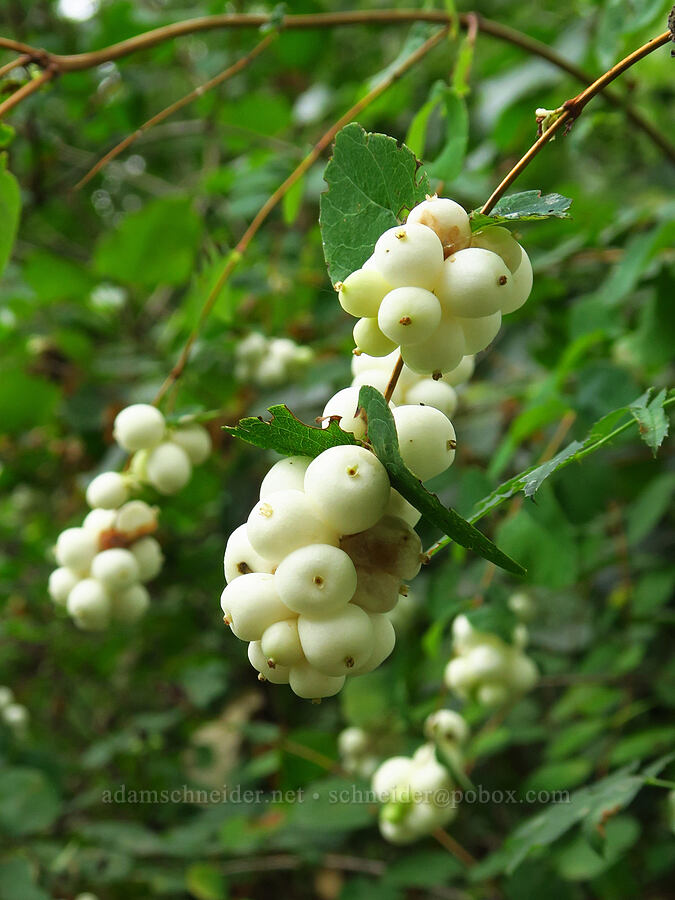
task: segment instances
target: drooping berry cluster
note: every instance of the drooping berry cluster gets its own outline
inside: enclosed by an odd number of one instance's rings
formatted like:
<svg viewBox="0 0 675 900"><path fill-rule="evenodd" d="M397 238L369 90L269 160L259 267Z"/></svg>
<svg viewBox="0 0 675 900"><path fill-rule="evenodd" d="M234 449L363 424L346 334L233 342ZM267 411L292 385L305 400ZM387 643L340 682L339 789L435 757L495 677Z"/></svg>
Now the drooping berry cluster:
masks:
<svg viewBox="0 0 675 900"><path fill-rule="evenodd" d="M128 471L121 473L114 471L103 472L93 479L87 488L86 497L91 509L80 527L68 528L59 535L54 552L59 567L50 574L48 590L54 602L65 607L77 625L84 630L104 630L112 621L133 622L140 618L149 606L149 594L144 584L158 575L163 563L162 549L153 535L157 529L158 510L141 499L129 499L146 485L163 495L175 493L183 487L191 476L193 464L202 463L211 451L210 435L202 426L188 423L169 429L163 416L155 407L145 404L136 404L122 410L115 419L114 436L121 447L133 454Z"/></svg>
<svg viewBox="0 0 675 900"><path fill-rule="evenodd" d="M374 670L392 651L395 641L394 629L386 613L395 607L402 582L413 578L421 566L421 540L406 521L387 512L393 496L386 470L372 452L360 446L341 446L329 448L314 459L293 456L275 464L262 482L259 500L245 524L236 529L228 540L224 561L226 585L220 601L225 620L237 638L249 642L249 659L262 678L275 683L287 683L298 696L313 700L334 695L343 687L346 678Z"/></svg>
<svg viewBox="0 0 675 900"><path fill-rule="evenodd" d="M379 358L399 348L406 365L414 372L439 379L456 368L464 356L477 353L489 345L500 329L502 315L515 311L526 302L532 286L532 269L526 253L506 228L491 226L472 234L468 215L460 205L450 199L430 197L411 211L405 224L389 229L377 241L372 255L361 268L336 285L341 306L359 319L353 331L357 350Z"/></svg>
<svg viewBox="0 0 675 900"><path fill-rule="evenodd" d="M268 338L257 332L253 332L237 344L235 355L235 377L243 383L252 383L264 388L271 388L292 380L298 376L314 358L311 348L300 345L287 338Z"/></svg>

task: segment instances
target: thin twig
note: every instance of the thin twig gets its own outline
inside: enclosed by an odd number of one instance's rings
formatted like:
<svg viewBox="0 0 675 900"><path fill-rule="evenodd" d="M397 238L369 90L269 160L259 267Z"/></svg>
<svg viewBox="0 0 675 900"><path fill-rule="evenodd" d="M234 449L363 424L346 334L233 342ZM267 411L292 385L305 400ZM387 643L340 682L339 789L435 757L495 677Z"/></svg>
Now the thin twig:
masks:
<svg viewBox="0 0 675 900"><path fill-rule="evenodd" d="M400 352L393 371L386 388L384 396L387 403L390 402L400 376L403 368L404 362Z"/></svg>
<svg viewBox="0 0 675 900"><path fill-rule="evenodd" d="M224 14L191 19L158 28L96 51L72 55L58 55L6 38L0 38L0 48L28 55L31 60L44 67L52 65L61 73L91 68L155 46L163 42L194 33L218 29L255 28L272 25L284 30L339 27L363 25L395 25L422 22L442 24L458 24L466 30L477 26L481 32L520 48L547 61L583 83L588 83L591 79L584 71L558 54L544 43L505 25L470 12L454 16L441 10L388 10L387 9L285 16L277 23L267 14ZM675 148L659 130L628 104L620 94L606 92L606 99L614 105L623 109L636 127L642 130L671 160L675 162Z"/></svg>
<svg viewBox="0 0 675 900"><path fill-rule="evenodd" d="M464 865L470 868L476 864L477 860L454 838L442 828L438 828L431 834L439 843Z"/></svg>
<svg viewBox="0 0 675 900"><path fill-rule="evenodd" d="M214 77L150 118L134 132L126 137L99 160L74 187L74 192L80 189L87 183L110 162L139 138L142 134L163 121L196 99L240 72L244 69L275 40L277 32L269 34L260 42L245 56Z"/></svg>
<svg viewBox="0 0 675 900"><path fill-rule="evenodd" d="M0 78L11 72L16 68L24 65L30 61L31 57L27 54L23 54L0 67Z"/></svg>
<svg viewBox="0 0 675 900"><path fill-rule="evenodd" d="M321 138L306 157L268 199L258 212L235 247L230 253L217 281L207 296L197 321L184 346L175 365L160 388L154 402L159 404L169 389L180 377L185 367L193 345L205 320L211 311L222 289L263 223L289 190L309 169L331 143L338 132L398 80L413 66L428 54L447 34L450 26L446 26L438 31L390 73L364 97L348 110Z"/></svg>
<svg viewBox="0 0 675 900"><path fill-rule="evenodd" d="M45 69L41 74L29 81L9 96L5 101L0 104L0 119L23 100L40 89L46 83L54 77L55 73L53 69Z"/></svg>
<svg viewBox="0 0 675 900"><path fill-rule="evenodd" d="M565 102L560 109L560 114L505 177L490 197L481 210L482 214L488 214L510 186L541 150L563 126L569 127L580 114L591 99L606 88L609 84L630 67L655 50L669 43L672 39L670 32L666 31L637 49L611 68L575 97Z"/></svg>

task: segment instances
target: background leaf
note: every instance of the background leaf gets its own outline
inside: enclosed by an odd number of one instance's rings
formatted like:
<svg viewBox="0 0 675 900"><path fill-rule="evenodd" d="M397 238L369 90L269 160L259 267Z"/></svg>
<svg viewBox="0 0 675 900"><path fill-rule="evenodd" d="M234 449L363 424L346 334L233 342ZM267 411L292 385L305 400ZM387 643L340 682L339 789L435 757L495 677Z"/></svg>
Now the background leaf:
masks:
<svg viewBox="0 0 675 900"><path fill-rule="evenodd" d="M3 225L0 229L0 275L4 269L11 254L19 223L21 207L21 199L19 186L17 180L7 169L7 157L6 153L0 153L0 221Z"/></svg>

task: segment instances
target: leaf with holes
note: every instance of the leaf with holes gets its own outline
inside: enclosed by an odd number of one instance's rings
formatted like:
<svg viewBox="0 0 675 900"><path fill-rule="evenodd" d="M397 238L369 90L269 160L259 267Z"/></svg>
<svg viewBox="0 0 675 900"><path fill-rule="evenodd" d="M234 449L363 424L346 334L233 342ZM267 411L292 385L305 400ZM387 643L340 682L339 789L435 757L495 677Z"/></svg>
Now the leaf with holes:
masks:
<svg viewBox="0 0 675 900"><path fill-rule="evenodd" d="M321 428L304 424L284 405L276 405L269 408L271 419L267 422L261 417L245 417L235 426L224 426L224 430L233 436L263 449L270 449L287 456L300 455L315 457L325 450L333 446L358 443L352 435L341 430L336 422L331 422L327 428Z"/></svg>

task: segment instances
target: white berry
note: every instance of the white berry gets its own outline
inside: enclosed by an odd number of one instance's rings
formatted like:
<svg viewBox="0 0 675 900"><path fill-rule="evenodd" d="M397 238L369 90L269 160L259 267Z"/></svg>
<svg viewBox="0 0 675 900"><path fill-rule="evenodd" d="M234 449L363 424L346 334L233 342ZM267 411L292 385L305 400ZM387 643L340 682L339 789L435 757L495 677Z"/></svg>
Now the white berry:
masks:
<svg viewBox="0 0 675 900"><path fill-rule="evenodd" d="M305 658L298 632L297 619L288 619L274 623L269 626L262 635L261 642L262 651L267 659L276 664L287 667L301 663Z"/></svg>
<svg viewBox="0 0 675 900"><path fill-rule="evenodd" d="M275 567L274 563L261 557L252 547L248 538L246 524L241 524L230 536L227 542L224 558L224 569L225 579L227 583L240 576L251 572L266 573L271 573Z"/></svg>
<svg viewBox="0 0 675 900"><path fill-rule="evenodd" d="M114 423L113 433L116 440L125 450L134 451L151 448L159 444L165 434L165 420L160 411L155 407L148 404L134 404L122 410L117 416Z"/></svg>
<svg viewBox="0 0 675 900"><path fill-rule="evenodd" d="M264 499L268 495L281 490L304 490L304 476L307 468L311 461L311 457L301 456L292 456L280 460L273 465L263 479L260 489L260 499Z"/></svg>
<svg viewBox="0 0 675 900"><path fill-rule="evenodd" d="M339 286L338 299L343 309L351 315L359 318L377 316L379 306L384 296L391 290L392 286L375 268L362 269L352 272Z"/></svg>
<svg viewBox="0 0 675 900"><path fill-rule="evenodd" d="M262 649L260 641L250 641L248 648L248 657L250 662L253 667L262 677L262 679L274 684L289 684L290 668L279 664L270 665Z"/></svg>
<svg viewBox="0 0 675 900"><path fill-rule="evenodd" d="M79 627L85 630L102 630L108 626L110 619L111 605L109 596L101 582L94 578L86 578L79 582L68 595L67 610Z"/></svg>
<svg viewBox="0 0 675 900"><path fill-rule="evenodd" d="M440 322L435 332L426 340L414 345L407 345L401 348L401 354L405 363L413 372L424 375L433 375L437 377L456 368L460 363L465 352L465 341L464 334L457 320L449 317L443 317Z"/></svg>
<svg viewBox="0 0 675 900"><path fill-rule="evenodd" d="M533 284L533 278L532 265L526 252L521 247L522 253L521 262L517 269L513 272L509 292L504 301L501 308L503 314L508 314L513 312L520 308L527 300L531 292Z"/></svg>
<svg viewBox="0 0 675 900"><path fill-rule="evenodd" d="M126 623L132 623L138 621L146 612L150 603L150 597L146 588L140 584L134 584L125 590L115 594L112 604L112 614L114 619Z"/></svg>
<svg viewBox="0 0 675 900"><path fill-rule="evenodd" d="M117 512L114 527L118 531L128 536L136 535L141 532L147 532L152 530L156 527L158 510L141 500L135 500L125 503Z"/></svg>
<svg viewBox="0 0 675 900"><path fill-rule="evenodd" d="M320 543L337 545L339 538L334 526L320 518L319 513L324 512L314 505L304 493L294 490L283 490L268 495L254 507L247 521L247 535L253 549L264 558L276 564L294 550L307 545Z"/></svg>
<svg viewBox="0 0 675 900"><path fill-rule="evenodd" d="M345 681L345 676L336 677L320 672L306 661L290 668L289 685L296 695L302 698L313 700L333 696L341 690Z"/></svg>
<svg viewBox="0 0 675 900"><path fill-rule="evenodd" d="M501 257L511 272L515 272L521 262L523 250L519 243L514 238L509 230L500 226L490 226L474 233L471 239L471 246L485 249L497 254Z"/></svg>
<svg viewBox="0 0 675 900"><path fill-rule="evenodd" d="M342 389L329 399L322 413L322 427L328 427L333 416L339 419L339 426L343 431L354 434L357 439L362 440L366 433L366 425L365 418L357 414L359 407L359 387L353 386Z"/></svg>
<svg viewBox="0 0 675 900"><path fill-rule="evenodd" d="M401 455L405 464L420 480L425 481L444 471L453 463L455 455L456 437L452 423L443 413L433 407L405 405L396 408L393 413L397 431Z"/></svg>
<svg viewBox="0 0 675 900"><path fill-rule="evenodd" d="M111 471L101 473L90 482L86 492L86 500L91 508L115 509L122 505L128 498L128 488L127 481L124 476L116 472Z"/></svg>
<svg viewBox="0 0 675 900"><path fill-rule="evenodd" d="M308 662L318 670L334 677L352 674L368 661L373 646L374 630L369 616L359 607L350 604L328 617L316 619L300 615L298 621L298 630L303 650Z"/></svg>
<svg viewBox="0 0 675 900"><path fill-rule="evenodd" d="M97 542L97 536L90 531L80 527L66 529L59 535L55 549L56 560L62 566L68 567L78 573L87 573L92 560L98 549Z"/></svg>
<svg viewBox="0 0 675 900"><path fill-rule="evenodd" d="M171 433L171 441L183 449L187 454L190 461L193 465L198 465L203 463L207 459L211 452L212 446L211 438L208 431L202 426L198 424L183 425L179 427Z"/></svg>
<svg viewBox="0 0 675 900"><path fill-rule="evenodd" d="M464 334L465 342L465 353L470 354L475 354L486 348L494 339L500 330L502 317L501 310L489 316L474 318L458 318Z"/></svg>
<svg viewBox="0 0 675 900"><path fill-rule="evenodd" d="M241 640L250 641L260 640L265 630L274 623L293 616L292 611L285 606L278 595L274 576L266 573L250 573L235 579L227 585L221 596L221 607L235 636Z"/></svg>
<svg viewBox="0 0 675 900"><path fill-rule="evenodd" d="M440 277L443 265L443 248L440 240L432 229L420 224L413 223L394 227L386 231L377 241L373 255L374 263L385 279L395 287L414 286L433 290Z"/></svg>
<svg viewBox="0 0 675 900"><path fill-rule="evenodd" d="M130 551L136 560L138 567L138 577L141 582L149 581L156 577L161 570L164 560L164 558L161 547L157 540L149 535L134 542L129 548Z"/></svg>
<svg viewBox="0 0 675 900"><path fill-rule="evenodd" d="M424 405L433 407L437 409L449 418L453 415L457 407L457 395L453 387L441 380L435 380L431 378L423 378L406 392L406 405Z"/></svg>
<svg viewBox="0 0 675 900"><path fill-rule="evenodd" d="M500 256L488 250L470 247L454 254L445 261L437 292L444 310L454 316L470 318L491 315L499 310L510 295L512 274Z"/></svg>
<svg viewBox="0 0 675 900"><path fill-rule="evenodd" d="M393 651L396 641L395 630L389 618L385 614L370 614L370 620L373 630L371 650L367 660L351 674L356 675L361 675L372 671L381 665Z"/></svg>
<svg viewBox="0 0 675 900"><path fill-rule="evenodd" d="M60 567L51 572L48 583L48 591L52 600L56 603L63 605L66 603L68 596L77 583L80 581L80 577L77 573L66 567Z"/></svg>
<svg viewBox="0 0 675 900"><path fill-rule="evenodd" d="M380 330L397 345L416 344L430 336L438 326L441 316L441 306L436 296L429 291L422 288L408 286L394 289L384 297L378 313L378 323Z"/></svg>
<svg viewBox="0 0 675 900"><path fill-rule="evenodd" d="M139 566L134 556L129 550L122 548L112 548L98 553L92 561L91 570L92 577L99 580L105 587L112 591L128 587L139 579Z"/></svg>
<svg viewBox="0 0 675 900"><path fill-rule="evenodd" d="M386 356L396 349L397 345L384 334L379 327L377 317L363 317L358 320L353 330L353 337L357 352L367 354L373 357L381 357Z"/></svg>
<svg viewBox="0 0 675 900"><path fill-rule="evenodd" d="M275 574L276 586L282 601L296 613L312 616L323 616L330 615L347 605L355 593L357 585L357 574L353 562L345 552L331 545L314 544L296 550L287 556L279 565Z"/></svg>
<svg viewBox="0 0 675 900"><path fill-rule="evenodd" d="M186 485L192 475L192 466L187 452L175 443L169 441L162 443L150 452L147 458L146 467L147 478L150 483L158 492L167 495L176 493Z"/></svg>
<svg viewBox="0 0 675 900"><path fill-rule="evenodd" d="M463 207L451 199L445 198L431 197L417 205L410 213L407 219L407 224L422 224L432 229L439 238L447 254L455 252L469 245L471 238L471 230L469 217Z"/></svg>
<svg viewBox="0 0 675 900"><path fill-rule="evenodd" d="M103 532L111 530L115 528L118 511L115 509L106 509L94 508L86 516L83 521L82 527L96 536L97 540Z"/></svg>

